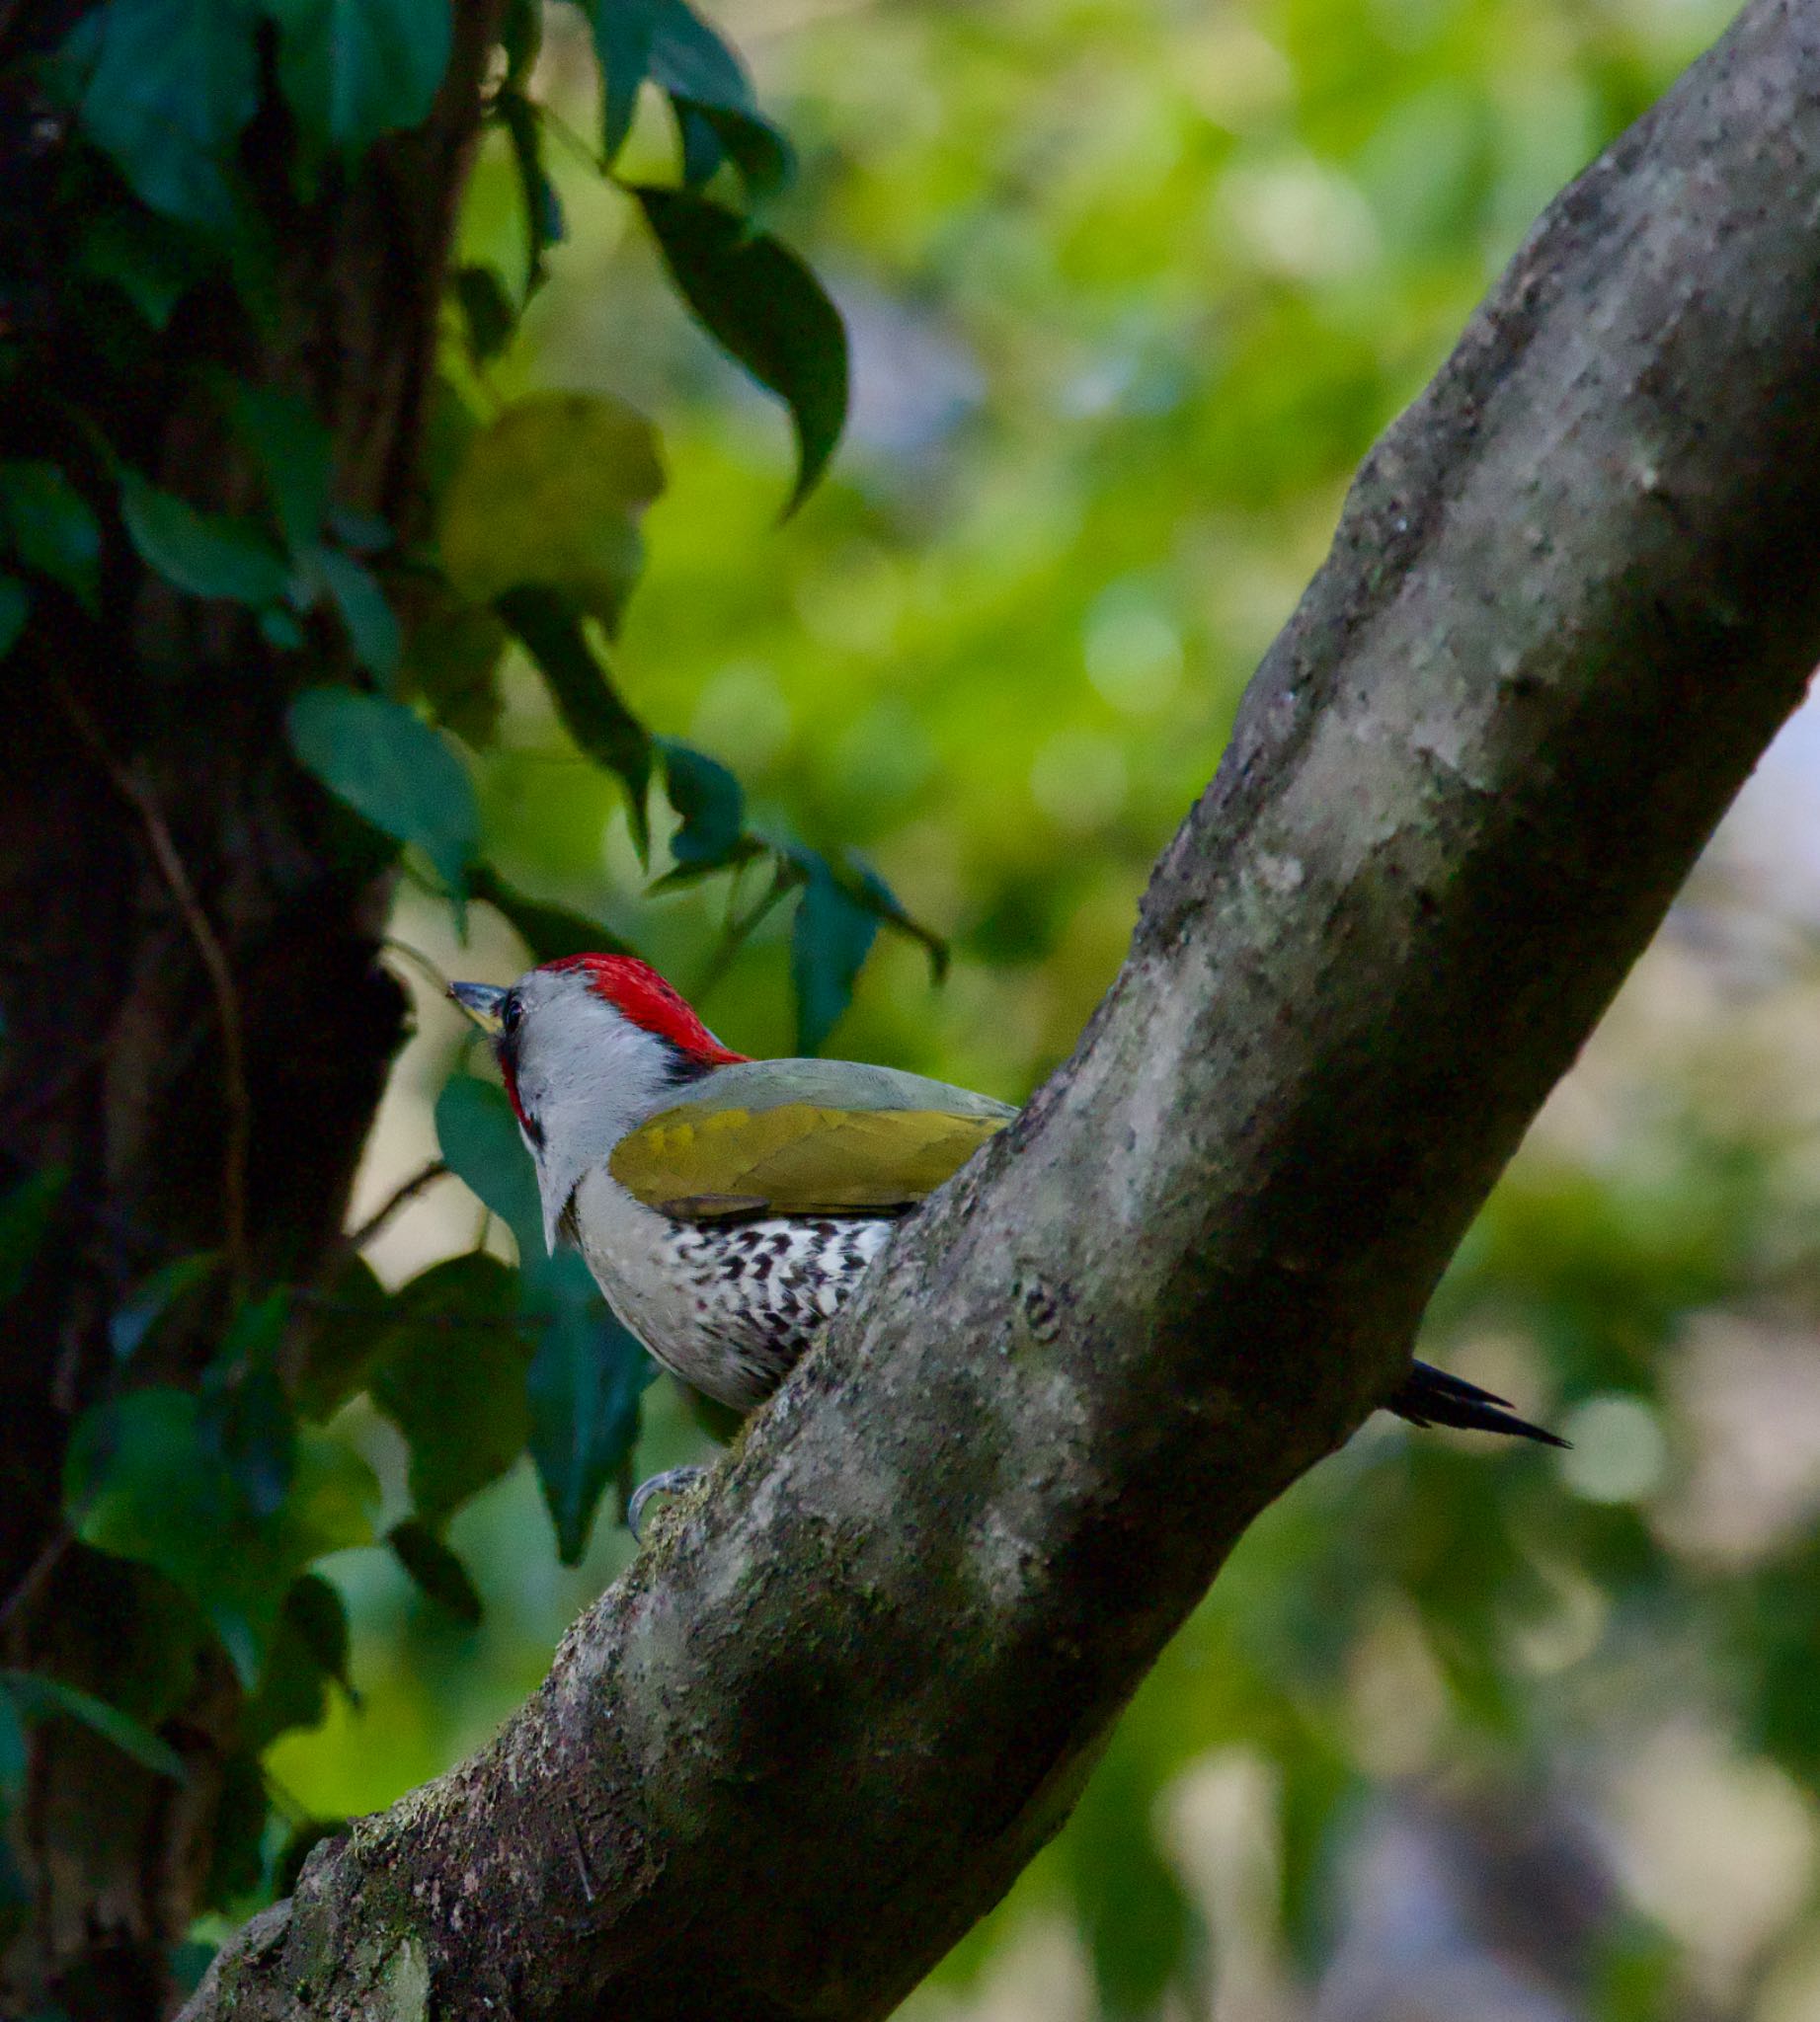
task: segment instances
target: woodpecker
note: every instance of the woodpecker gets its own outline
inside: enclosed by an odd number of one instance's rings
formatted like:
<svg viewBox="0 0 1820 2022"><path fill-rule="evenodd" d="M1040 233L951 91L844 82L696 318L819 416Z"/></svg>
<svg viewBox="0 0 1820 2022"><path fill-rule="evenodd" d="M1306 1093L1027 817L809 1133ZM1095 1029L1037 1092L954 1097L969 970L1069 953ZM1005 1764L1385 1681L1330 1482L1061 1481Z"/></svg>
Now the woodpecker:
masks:
<svg viewBox="0 0 1820 2022"><path fill-rule="evenodd" d="M578 1247L613 1310L659 1362L705 1395L745 1414L768 1397L858 1283L899 1217L911 1210L1018 1113L1011 1105L919 1075L870 1064L815 1058L753 1059L725 1048L680 994L646 963L624 955L581 955L535 967L508 988L456 981L449 993L489 1035L538 1182L546 1244ZM1385 1407L1411 1423L1480 1430L1564 1445L1482 1388L1417 1361Z"/></svg>

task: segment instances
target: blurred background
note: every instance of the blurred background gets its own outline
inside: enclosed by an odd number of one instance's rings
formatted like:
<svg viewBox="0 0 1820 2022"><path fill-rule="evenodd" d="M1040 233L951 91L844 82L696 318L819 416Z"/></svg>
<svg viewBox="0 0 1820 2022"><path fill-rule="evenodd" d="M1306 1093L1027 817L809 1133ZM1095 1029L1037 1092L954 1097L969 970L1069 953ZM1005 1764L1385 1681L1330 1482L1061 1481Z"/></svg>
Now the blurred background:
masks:
<svg viewBox="0 0 1820 2022"><path fill-rule="evenodd" d="M855 412L831 482L785 524L786 425L683 318L624 196L556 148L570 234L514 349L465 387L482 411L541 386L617 394L663 428L671 476L614 665L643 718L733 765L770 831L862 850L956 957L940 987L914 945L883 936L828 1050L922 1070L1020 1101L1066 1054L1123 956L1148 865L1216 765L1245 678L1324 552L1351 469L1428 373L1539 209L1724 26L1707 0L732 0L715 12L804 160L776 225L830 282L855 346ZM1501 1392L1574 1440L1563 1456L1374 1424L1261 1520L1137 1699L1070 1825L904 2011L918 2022L1221 2017L1221 2022L1820 2017L1815 1787L1820 1764L1820 723L1790 725L1606 1024L1534 1130L1437 1297L1422 1353ZM273 1750L273 1783L297 1818L375 1810L476 1746L540 1679L560 1632L630 1555L608 1510L581 1568L562 1570L527 1461L453 1520L487 1611L462 1629L373 1551L327 1561L353 1611L355 1702ZM791 1049L786 918L719 962L724 888L648 897L613 784L578 759L529 674L509 681L499 748L477 760L491 856L523 891L622 925L744 1051ZM419 1013L365 1161L356 1223L435 1152L433 1102L469 1044L419 961L399 956ZM367 1252L388 1283L505 1232L454 1179L422 1192ZM393 933L435 972L509 980L524 952L485 906L457 948L443 906L406 894ZM468 259L521 259L514 174L503 150L482 161L463 229ZM554 8L538 90L582 136L597 127L581 17ZM665 1380L648 1392L639 1475L709 1449ZM399 1436L361 1400L356 1432L400 1513L408 1506ZM654 117L623 167L669 147Z"/></svg>

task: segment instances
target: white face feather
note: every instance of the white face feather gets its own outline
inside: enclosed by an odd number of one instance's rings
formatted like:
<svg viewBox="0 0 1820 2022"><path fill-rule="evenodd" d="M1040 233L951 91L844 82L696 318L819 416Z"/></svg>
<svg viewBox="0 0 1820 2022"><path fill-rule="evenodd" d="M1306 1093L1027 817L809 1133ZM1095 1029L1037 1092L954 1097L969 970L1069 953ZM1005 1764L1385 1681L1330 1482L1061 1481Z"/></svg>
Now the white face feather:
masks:
<svg viewBox="0 0 1820 2022"><path fill-rule="evenodd" d="M523 1133L537 1170L547 1246L556 1248L558 1222L585 1171L603 1164L620 1137L674 1101L678 1082L674 1050L593 993L583 974L531 971L514 986L523 1014L511 1038L520 1106L534 1128Z"/></svg>

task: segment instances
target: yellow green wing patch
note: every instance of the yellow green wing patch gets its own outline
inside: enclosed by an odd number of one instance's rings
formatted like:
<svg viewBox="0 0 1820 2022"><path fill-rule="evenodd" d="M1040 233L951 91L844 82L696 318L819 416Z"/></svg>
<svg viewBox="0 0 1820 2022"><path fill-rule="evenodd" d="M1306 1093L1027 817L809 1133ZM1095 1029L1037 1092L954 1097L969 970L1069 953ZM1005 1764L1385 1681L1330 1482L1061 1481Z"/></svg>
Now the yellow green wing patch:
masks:
<svg viewBox="0 0 1820 2022"><path fill-rule="evenodd" d="M683 1220L714 1220L760 1213L803 1214L860 1211L886 1212L911 1206L944 1182L1008 1119L1000 1117L971 1117L930 1110L847 1110L798 1103L757 1110L685 1105L662 1113L618 1142L609 1159L609 1172L641 1202Z"/></svg>

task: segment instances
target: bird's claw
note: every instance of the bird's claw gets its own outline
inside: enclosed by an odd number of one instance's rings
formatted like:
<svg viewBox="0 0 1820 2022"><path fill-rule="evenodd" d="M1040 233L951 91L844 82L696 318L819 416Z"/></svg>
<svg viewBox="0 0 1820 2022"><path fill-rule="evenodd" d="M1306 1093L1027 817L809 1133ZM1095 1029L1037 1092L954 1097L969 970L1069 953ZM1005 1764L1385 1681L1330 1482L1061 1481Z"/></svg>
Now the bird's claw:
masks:
<svg viewBox="0 0 1820 2022"><path fill-rule="evenodd" d="M634 1491L627 1506L627 1524L635 1540L642 1543L641 1515L650 1499L658 1495L680 1493L702 1478L707 1471L704 1467L690 1465L670 1469L649 1478Z"/></svg>

